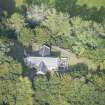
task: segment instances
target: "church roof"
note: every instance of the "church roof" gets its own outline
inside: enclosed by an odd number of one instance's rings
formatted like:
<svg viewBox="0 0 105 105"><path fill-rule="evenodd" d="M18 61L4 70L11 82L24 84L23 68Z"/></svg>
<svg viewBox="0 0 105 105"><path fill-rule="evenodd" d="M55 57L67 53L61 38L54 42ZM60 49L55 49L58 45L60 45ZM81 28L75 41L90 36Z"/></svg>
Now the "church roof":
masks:
<svg viewBox="0 0 105 105"><path fill-rule="evenodd" d="M25 61L28 67L29 66L35 66L39 67L40 64L43 60L46 65L48 69L58 69L59 62L59 58L49 57L27 57L26 59L25 57Z"/></svg>

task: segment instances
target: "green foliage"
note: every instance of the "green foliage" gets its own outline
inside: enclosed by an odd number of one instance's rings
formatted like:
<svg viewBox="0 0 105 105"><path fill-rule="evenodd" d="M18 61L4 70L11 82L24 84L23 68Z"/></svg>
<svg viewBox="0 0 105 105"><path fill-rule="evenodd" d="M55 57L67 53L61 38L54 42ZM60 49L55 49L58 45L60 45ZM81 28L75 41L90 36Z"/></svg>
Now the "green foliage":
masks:
<svg viewBox="0 0 105 105"><path fill-rule="evenodd" d="M105 73L105 59L104 61L100 63L100 69L104 71Z"/></svg>
<svg viewBox="0 0 105 105"><path fill-rule="evenodd" d="M15 78L22 74L22 68L21 64L20 64L17 62L13 60L12 59L9 63L5 61L5 63L1 64L0 65L0 78L9 79L7 80L11 79L14 80L12 79L17 79Z"/></svg>
<svg viewBox="0 0 105 105"><path fill-rule="evenodd" d="M50 7L54 6L56 0L25 0L25 1L28 5L32 5L32 4L36 5L40 5L43 4L48 6L52 6Z"/></svg>
<svg viewBox="0 0 105 105"><path fill-rule="evenodd" d="M2 63L11 61L12 58L11 58L6 55L10 50L10 48L8 47L12 46L12 44L8 39L2 38L0 40L0 64L2 64Z"/></svg>
<svg viewBox="0 0 105 105"><path fill-rule="evenodd" d="M32 46L32 44L35 40L35 36L32 30L31 30L27 28L23 28L20 32L18 36L17 37L20 43L23 43L21 44L27 47L29 47L31 44Z"/></svg>
<svg viewBox="0 0 105 105"><path fill-rule="evenodd" d="M72 10L73 9L75 9L75 6L76 0L62 0L64 1L60 0L55 0L55 6L57 10L70 13L70 11L72 11L71 14L74 14ZM74 10L74 12L75 12L75 11Z"/></svg>
<svg viewBox="0 0 105 105"><path fill-rule="evenodd" d="M68 83L71 83L71 79L70 81L69 77L67 77L61 82L60 78L58 78L55 76L49 81L48 82L46 78L40 78L42 77L37 78L37 80L35 82L36 88L36 92L35 92L37 96L35 100L37 101L37 104L36 105L46 104L51 105L58 105L62 104L63 105L67 105L65 104L69 105L65 98L67 98L64 96L67 96L68 92L69 89L71 85ZM69 84L66 84L67 83Z"/></svg>
<svg viewBox="0 0 105 105"><path fill-rule="evenodd" d="M33 92L31 88L31 84L29 80L27 78L23 78L22 77L18 78L16 81L12 80L14 81L8 80L0 80L0 104L2 105L6 104L4 105L33 105L33 101L32 96Z"/></svg>
<svg viewBox="0 0 105 105"><path fill-rule="evenodd" d="M24 17L21 15L17 13L15 13L15 15L14 13L8 21L9 24L8 25L15 30L15 33L16 31L18 41L24 45L25 46L29 46L31 44L32 40L36 39L35 38L34 34L32 30L26 27L24 20Z"/></svg>
<svg viewBox="0 0 105 105"><path fill-rule="evenodd" d="M84 0L86 1L80 0L1 0L0 3L2 5L0 27L0 105L104 105L105 103L105 43L105 28L104 15L105 17L104 1L102 0L98 1L94 0L88 1L90 0ZM37 42L39 45L44 43L53 45L58 46L70 50L74 53L80 57L86 57L95 61L100 66L95 70L88 70L90 69L86 64L77 62L78 64L70 66L70 71L67 72L67 74L62 72L56 72L53 77L51 77L49 81L48 78L44 77L37 76L32 83L27 77L22 77L28 68L25 67L23 63L24 48L28 47L34 43L32 42ZM13 43L10 42L16 42L14 48L12 48L13 52L11 55L12 57L9 56L9 52ZM55 53L52 52L52 55L57 56L60 54L59 52ZM103 22L102 24L94 21ZM21 47L17 45L23 46Z"/></svg>
<svg viewBox="0 0 105 105"><path fill-rule="evenodd" d="M48 32L47 30L49 37L48 41L47 41L49 45L53 44L54 45L61 46L63 47L64 42L62 41L68 41L66 39L67 35L68 37L71 31L71 29L69 21L69 17L65 14L64 14L61 12L57 12L56 9L50 9L47 11L47 15L46 18L42 23L41 25L45 27L46 29L47 27ZM62 45L61 44L62 42Z"/></svg>
<svg viewBox="0 0 105 105"><path fill-rule="evenodd" d="M15 38L15 34L14 30L10 27L8 25L8 18L7 20L6 16L2 18L1 17L0 26L0 36L4 36L10 38Z"/></svg>
<svg viewBox="0 0 105 105"><path fill-rule="evenodd" d="M72 27L72 29L69 39L69 48L72 48L73 52L75 52L77 55L82 56L89 57L87 58L92 59L96 61L104 59L104 34L105 36L104 27L100 24L92 21L88 21L81 19L83 18L78 17L74 17L70 19Z"/></svg>
<svg viewBox="0 0 105 105"><path fill-rule="evenodd" d="M22 105L20 104L25 105L33 105L33 101L32 97L33 91L32 93L31 85L30 81L26 78L19 77L21 76L23 71L22 68L21 64L14 60L10 57L5 54L10 50L9 46L10 48L10 42L6 39L2 39L4 38L0 39L0 104L2 105L6 104L4 105Z"/></svg>
<svg viewBox="0 0 105 105"><path fill-rule="evenodd" d="M95 60L95 61L104 59L104 40L105 34L104 27L100 24L96 22L92 21L84 20L82 18L78 17L68 18L70 17L65 16L65 14L58 12L54 9L51 11L50 9L48 12L47 20L46 18L43 22L42 20L42 26L46 27L45 28L45 33L44 30L42 35L42 33L37 32L38 28L36 28L36 39L39 40L39 39L42 40L42 39L49 44L51 44L59 46L63 48L69 48L76 54L80 56L84 56L89 58ZM46 38L47 34L49 37ZM45 38L47 39L45 41L44 37ZM45 36L44 33L46 34ZM43 27L42 29L44 29ZM101 49L101 53L100 51Z"/></svg>
<svg viewBox="0 0 105 105"><path fill-rule="evenodd" d="M104 3L105 5L105 1L103 0L98 1L96 0L90 0L92 1L84 0L86 1L82 0L77 0L77 3L75 4L79 5L83 6L81 5L86 5L90 8L96 7L97 9L101 9L100 8L105 6Z"/></svg>
<svg viewBox="0 0 105 105"><path fill-rule="evenodd" d="M35 30L36 35L35 40L36 38L37 43L41 43L42 44L46 42L49 38L48 31L46 28L42 27L36 27Z"/></svg>
<svg viewBox="0 0 105 105"><path fill-rule="evenodd" d="M82 76L86 76L87 75L89 71L88 70L88 66L87 65L82 63L78 63L77 65L73 65L69 68L71 69L70 75L75 78L81 78Z"/></svg>
<svg viewBox="0 0 105 105"><path fill-rule="evenodd" d="M16 7L20 7L20 6L24 5L25 1L26 0L15 0L16 6Z"/></svg>
<svg viewBox="0 0 105 105"><path fill-rule="evenodd" d="M96 87L92 84L91 83L89 84L79 85L81 84L76 82L74 85L75 89L74 87L74 92L70 94L69 100L68 100L70 104L75 105L75 104L82 105L80 104L89 105L99 105L103 104L104 105L103 102L104 104L104 99L103 98L105 94L105 93L99 93L99 91L95 91Z"/></svg>
<svg viewBox="0 0 105 105"><path fill-rule="evenodd" d="M54 5L56 9L57 7L57 10L65 12L67 12L72 16L79 16L85 19L90 20L96 21L98 22L102 22L105 16L104 11L105 13L104 4L105 4L104 0L96 1L98 0L90 0L92 1L88 0L90 1L86 0L85 1L83 0L62 0L64 1L60 0L55 0Z"/></svg>
<svg viewBox="0 0 105 105"><path fill-rule="evenodd" d="M60 12L59 14L56 10L57 9L51 9L53 10L48 10L47 16L47 20L46 18L42 23L43 26L47 27L50 33L50 35L52 35L53 37L53 35L57 36L62 35L66 35L66 36L70 33L70 29L69 18L67 15Z"/></svg>
<svg viewBox="0 0 105 105"><path fill-rule="evenodd" d="M12 14L15 10L15 0L0 0L0 4L2 7L1 8L1 12L2 12L6 11L8 14L8 15ZM0 15L1 15L1 14L0 13Z"/></svg>
<svg viewBox="0 0 105 105"><path fill-rule="evenodd" d="M97 43L95 42L95 38L98 33L95 32L97 31L96 28L94 29L95 26L93 25L98 25L93 23L95 22L89 21L84 21L80 18L79 17L75 17L71 19L72 29L72 33L75 37L76 34L77 40L78 41L81 43L82 41L82 44L87 46L92 47L97 46Z"/></svg>
<svg viewBox="0 0 105 105"><path fill-rule="evenodd" d="M73 79L73 78L70 77L70 75L66 74L61 78L55 76L49 81L45 80L47 79L45 78L38 77L35 81L36 88L36 92L35 92L37 97L35 97L35 99L36 105L46 104L51 105L76 105L74 104L82 105L80 104L89 105L104 105L105 100L104 99L105 94L104 89L105 89L104 86L105 86L104 81L105 78L103 77L99 77L98 75L94 75L91 77L93 77L92 81L90 78L87 83L84 77L78 78L77 77Z"/></svg>
<svg viewBox="0 0 105 105"><path fill-rule="evenodd" d="M105 49L101 48L103 49L90 50L85 50L83 54L83 56L84 56L95 61L96 62L102 62L105 58L105 53L104 55Z"/></svg>
<svg viewBox="0 0 105 105"><path fill-rule="evenodd" d="M46 15L46 8L43 4L40 6L36 5L32 5L32 6L28 8L27 15L27 21L31 27L33 27L37 25L45 19Z"/></svg>
<svg viewBox="0 0 105 105"><path fill-rule="evenodd" d="M24 17L18 13L14 13L8 20L8 26L12 28L17 32L15 33L19 33L25 24L24 21Z"/></svg>

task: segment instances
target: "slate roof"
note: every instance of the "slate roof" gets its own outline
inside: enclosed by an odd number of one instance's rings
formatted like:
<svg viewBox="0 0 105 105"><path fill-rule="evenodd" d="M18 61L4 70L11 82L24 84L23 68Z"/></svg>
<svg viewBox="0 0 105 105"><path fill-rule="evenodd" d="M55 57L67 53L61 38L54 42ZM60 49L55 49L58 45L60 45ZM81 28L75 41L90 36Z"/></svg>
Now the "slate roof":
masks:
<svg viewBox="0 0 105 105"><path fill-rule="evenodd" d="M39 53L39 55L43 57L45 56L49 56L50 54L50 48L48 46L44 45L40 48Z"/></svg>
<svg viewBox="0 0 105 105"><path fill-rule="evenodd" d="M49 70L51 69L52 71L52 69L57 70L59 65L59 58L47 57L28 57L24 59L25 62L27 66L31 67L29 68L35 67L39 67L40 63L43 61L46 65Z"/></svg>

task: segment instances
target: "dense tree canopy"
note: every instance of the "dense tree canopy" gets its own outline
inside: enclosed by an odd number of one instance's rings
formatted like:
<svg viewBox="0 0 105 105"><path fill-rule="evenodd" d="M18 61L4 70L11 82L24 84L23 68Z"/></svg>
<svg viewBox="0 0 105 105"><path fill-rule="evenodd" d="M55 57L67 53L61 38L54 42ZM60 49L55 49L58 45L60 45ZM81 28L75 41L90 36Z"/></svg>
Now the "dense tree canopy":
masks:
<svg viewBox="0 0 105 105"><path fill-rule="evenodd" d="M69 18L70 17L66 16L66 14L61 13L63 12L57 13L58 12L54 9L50 10L48 10L46 18L42 24L43 25L48 28L49 31L51 35L57 35L55 36L59 35L57 36L62 35L68 35L70 33L70 29Z"/></svg>
<svg viewBox="0 0 105 105"><path fill-rule="evenodd" d="M104 0L96 1L98 0L0 0L0 105L105 105L105 8L105 4ZM57 47L61 52L60 57L66 57L70 58L68 71L66 72L59 71L58 73L57 70L53 76L48 75L44 76L35 75L32 81L29 76L31 71L24 63L24 57L30 54L34 54L31 49L33 44L39 46L45 44ZM56 50L55 53L52 49L52 54L54 53L56 55ZM91 65L95 66L94 68L90 67ZM50 76L50 79L47 77Z"/></svg>
<svg viewBox="0 0 105 105"><path fill-rule="evenodd" d="M13 104L18 105L33 105L32 93L33 93L31 88L30 81L25 78L20 77L20 79L19 77L16 81L6 80L0 80L0 104L3 105L15 105Z"/></svg>

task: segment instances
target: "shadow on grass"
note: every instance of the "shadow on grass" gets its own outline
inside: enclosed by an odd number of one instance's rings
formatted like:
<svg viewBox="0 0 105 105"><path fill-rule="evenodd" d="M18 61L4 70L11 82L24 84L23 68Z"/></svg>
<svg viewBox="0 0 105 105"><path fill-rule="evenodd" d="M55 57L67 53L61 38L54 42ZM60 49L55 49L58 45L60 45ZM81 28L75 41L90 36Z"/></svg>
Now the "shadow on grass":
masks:
<svg viewBox="0 0 105 105"><path fill-rule="evenodd" d="M70 66L69 69L68 73L74 78L81 78L82 76L86 76L87 75L89 70L87 65L83 63L78 63L78 64Z"/></svg>
<svg viewBox="0 0 105 105"><path fill-rule="evenodd" d="M21 62L22 68L23 72L22 70L24 76L25 73L28 69L24 63L24 56L25 58L24 53L24 48L21 44L16 41L12 41L14 42L14 46L11 47L11 51L7 54L10 56L15 60L19 62L20 64Z"/></svg>
<svg viewBox="0 0 105 105"><path fill-rule="evenodd" d="M86 77L88 74L89 70L87 65L83 63L79 63L75 65L69 66L68 70L60 71L55 72L56 76L62 78L63 78L65 74L70 75L70 77L74 78L78 78L78 79L82 77Z"/></svg>

